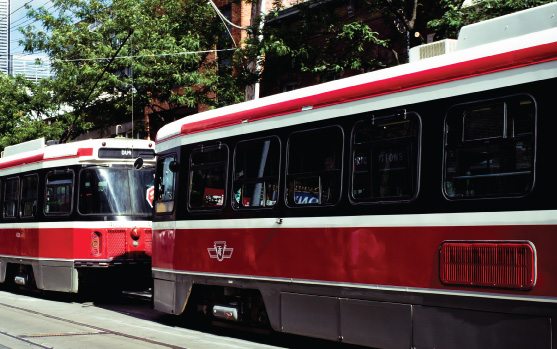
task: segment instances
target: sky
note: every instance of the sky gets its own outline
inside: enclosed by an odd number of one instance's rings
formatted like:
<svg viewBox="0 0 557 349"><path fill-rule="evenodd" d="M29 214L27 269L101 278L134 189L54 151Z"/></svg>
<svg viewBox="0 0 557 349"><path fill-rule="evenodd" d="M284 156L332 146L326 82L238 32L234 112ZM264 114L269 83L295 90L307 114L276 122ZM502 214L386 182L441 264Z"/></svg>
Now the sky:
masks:
<svg viewBox="0 0 557 349"><path fill-rule="evenodd" d="M31 23L34 21L26 17L27 11L23 6L27 3L30 7L36 8L44 5L46 9L47 8L52 5L51 0L10 0L10 50L12 54L22 54L23 49L18 43L22 36L18 29L18 28L26 26L30 24L38 24L36 23Z"/></svg>

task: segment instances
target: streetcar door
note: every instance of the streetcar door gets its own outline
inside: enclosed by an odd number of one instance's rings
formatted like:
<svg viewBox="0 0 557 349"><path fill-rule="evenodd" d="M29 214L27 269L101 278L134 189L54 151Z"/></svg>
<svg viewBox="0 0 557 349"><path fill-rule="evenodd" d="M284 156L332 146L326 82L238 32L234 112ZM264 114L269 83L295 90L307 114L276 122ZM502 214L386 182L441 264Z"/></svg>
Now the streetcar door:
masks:
<svg viewBox="0 0 557 349"><path fill-rule="evenodd" d="M174 244L176 224L175 219L176 188L178 167L176 154L158 155L157 166L155 176L154 210L155 218L153 224L153 258L152 263L153 267L167 267L172 266L174 257Z"/></svg>

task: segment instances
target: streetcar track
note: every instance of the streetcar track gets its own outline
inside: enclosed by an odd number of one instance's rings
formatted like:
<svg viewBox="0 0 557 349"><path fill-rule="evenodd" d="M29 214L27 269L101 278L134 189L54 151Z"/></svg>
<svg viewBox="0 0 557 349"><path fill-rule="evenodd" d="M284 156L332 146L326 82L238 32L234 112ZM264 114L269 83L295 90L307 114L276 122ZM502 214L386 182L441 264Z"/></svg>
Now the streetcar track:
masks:
<svg viewBox="0 0 557 349"><path fill-rule="evenodd" d="M61 337L80 336L101 335L106 334L110 334L106 332L88 332L82 333L68 332L66 333L45 333L41 334L23 335L19 336L22 338L40 338L57 337Z"/></svg>
<svg viewBox="0 0 557 349"><path fill-rule="evenodd" d="M6 332L0 331L0 335L2 335L16 340L21 341L36 347L46 349L54 349L51 347L43 346L43 345L36 343L19 336L15 336L10 334Z"/></svg>
<svg viewBox="0 0 557 349"><path fill-rule="evenodd" d="M55 320L66 323L95 330L97 333L88 333L89 335L104 334L109 334L122 337L160 346L173 349L187 349L187 347L173 345L142 337L132 335L84 323L36 311L11 305L3 303L0 303L0 305L6 308L13 309ZM39 337L19 336L14 336L0 330L0 334L31 344L40 348L51 349L53 347L47 347L26 339L27 338L42 338L46 336Z"/></svg>

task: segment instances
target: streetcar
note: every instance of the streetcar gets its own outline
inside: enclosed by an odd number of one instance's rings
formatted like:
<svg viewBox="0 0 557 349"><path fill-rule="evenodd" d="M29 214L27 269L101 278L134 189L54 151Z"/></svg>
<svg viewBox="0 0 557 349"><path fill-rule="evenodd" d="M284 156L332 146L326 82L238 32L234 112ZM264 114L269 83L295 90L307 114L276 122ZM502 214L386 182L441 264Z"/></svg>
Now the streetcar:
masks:
<svg viewBox="0 0 557 349"><path fill-rule="evenodd" d="M54 145L42 138L11 146L5 148L0 159L1 212L0 217L0 283L19 287L34 288L41 290L76 293L81 289L89 287L96 290L145 287L151 284L151 263L152 235L151 226L155 155L153 141L120 138L94 139Z"/></svg>
<svg viewBox="0 0 557 349"><path fill-rule="evenodd" d="M157 133L153 243L154 308L165 313L205 316L209 320L236 322L241 325L268 326L276 331L377 348L556 348L557 288L557 185L553 152L557 147L555 106L557 82L557 3L553 3L464 27L455 43L435 43L416 48L418 58L410 63L196 114L166 125ZM445 54L430 55L440 45Z"/></svg>

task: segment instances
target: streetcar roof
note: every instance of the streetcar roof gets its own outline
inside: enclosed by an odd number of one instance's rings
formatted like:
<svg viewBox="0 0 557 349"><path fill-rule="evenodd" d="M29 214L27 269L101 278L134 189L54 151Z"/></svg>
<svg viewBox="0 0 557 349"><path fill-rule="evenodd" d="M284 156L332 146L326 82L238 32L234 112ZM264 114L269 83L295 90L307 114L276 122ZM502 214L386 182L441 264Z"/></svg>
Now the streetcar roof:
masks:
<svg viewBox="0 0 557 349"><path fill-rule="evenodd" d="M369 101L390 98L392 102L373 105L371 110L406 104L393 100L406 97L402 93L409 91L421 92L431 87L471 78L493 74L543 63L557 61L557 2L541 6L461 28L455 51L445 54L418 61L287 92L203 112L182 118L161 128L157 134L157 152L192 142L192 136L211 131L215 138L224 134L218 130L226 129L230 135L252 132L281 126L286 123L272 123L279 117L288 118L288 124L294 124L316 119L315 110L335 110L330 116L320 115L320 117L335 117L355 112L358 108L349 109L363 100ZM411 100L417 102L443 98L442 94L429 92ZM555 69L547 69L544 73L531 78L540 80L555 77ZM495 88L484 83L475 90ZM452 95L467 93L453 88ZM346 105L345 110L334 109L340 104ZM266 125L258 128L251 125L258 123Z"/></svg>
<svg viewBox="0 0 557 349"><path fill-rule="evenodd" d="M0 175L4 175L14 173L21 172L43 167L48 167L65 166L73 164L85 164L89 163L93 164L110 163L132 163L137 159L129 154L136 154L132 151L145 150L151 151L154 147L153 141L123 138L92 139L61 144L47 145L43 138L35 140L12 146L6 147L0 159ZM121 157L102 156L99 151L103 149L121 151ZM145 159L148 160L154 161L154 159Z"/></svg>

